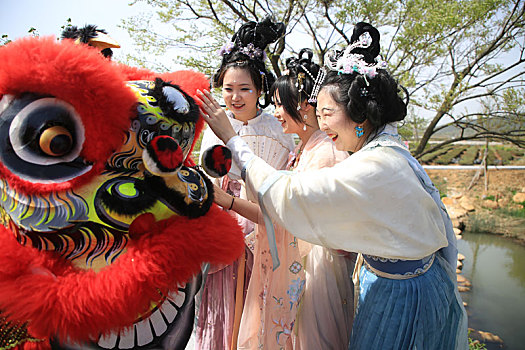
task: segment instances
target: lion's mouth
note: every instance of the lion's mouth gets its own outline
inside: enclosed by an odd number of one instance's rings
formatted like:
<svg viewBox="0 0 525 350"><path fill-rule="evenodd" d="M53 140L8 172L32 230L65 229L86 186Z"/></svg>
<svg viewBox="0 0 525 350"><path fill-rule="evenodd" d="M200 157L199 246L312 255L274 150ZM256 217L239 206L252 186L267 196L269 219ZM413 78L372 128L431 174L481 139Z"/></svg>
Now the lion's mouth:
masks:
<svg viewBox="0 0 525 350"><path fill-rule="evenodd" d="M174 349L184 349L191 335L195 313L195 307L194 298L201 285L201 275L199 274L186 284L186 286L170 293L159 305L153 308L151 312L147 317L143 317L138 320L131 326L125 330L110 332L112 333L100 337L96 343L86 344L59 344L58 340L53 341L53 348L73 350L82 349L109 349L113 350L122 349L161 349L165 348Z"/></svg>

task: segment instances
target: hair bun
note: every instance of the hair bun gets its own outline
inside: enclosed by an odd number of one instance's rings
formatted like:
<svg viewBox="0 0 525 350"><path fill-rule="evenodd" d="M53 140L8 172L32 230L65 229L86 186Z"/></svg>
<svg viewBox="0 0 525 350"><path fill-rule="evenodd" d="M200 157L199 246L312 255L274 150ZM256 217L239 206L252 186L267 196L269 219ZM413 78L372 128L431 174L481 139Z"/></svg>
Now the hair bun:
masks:
<svg viewBox="0 0 525 350"><path fill-rule="evenodd" d="M320 68L320 66L312 61L313 57L313 53L311 49L307 48L302 48L297 57L293 57L287 58L285 62L286 68L291 76L296 76L300 73L306 73L309 78L314 83Z"/></svg>
<svg viewBox="0 0 525 350"><path fill-rule="evenodd" d="M372 40L369 46L365 48L359 47L354 48L351 52L355 54L359 54L363 55L364 59L367 63L374 63L377 56L379 56L380 50L380 33L375 27L368 23L364 22L358 22L354 27L353 32L351 38L351 44L361 40L361 36L367 32L371 39Z"/></svg>
<svg viewBox="0 0 525 350"><path fill-rule="evenodd" d="M312 50L307 48L303 48L299 53L297 57L291 57L286 59L285 64L286 68L290 70L298 69L296 68L301 65L310 66L312 63L313 54ZM305 53L308 57L302 58Z"/></svg>
<svg viewBox="0 0 525 350"><path fill-rule="evenodd" d="M234 35L231 40L239 47L245 47L250 43L261 50L265 50L268 45L278 40L285 32L285 25L281 22L274 22L271 16L267 16L260 22L251 21L244 23Z"/></svg>

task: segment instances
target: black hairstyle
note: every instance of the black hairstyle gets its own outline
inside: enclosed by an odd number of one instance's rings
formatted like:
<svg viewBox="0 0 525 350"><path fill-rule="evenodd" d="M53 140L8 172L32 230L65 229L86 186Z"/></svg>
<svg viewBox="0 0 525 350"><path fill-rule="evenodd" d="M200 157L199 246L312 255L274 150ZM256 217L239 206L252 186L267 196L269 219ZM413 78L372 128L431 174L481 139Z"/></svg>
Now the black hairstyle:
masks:
<svg viewBox="0 0 525 350"><path fill-rule="evenodd" d="M280 22L274 22L269 15L260 22L251 21L244 23L234 35L231 40L232 46L226 49L221 50L223 55L221 64L213 77L213 87L222 87L224 76L227 70L232 67L246 69L249 73L256 88L260 92L264 93L264 102L258 101L259 107L264 108L270 104L270 96L269 89L275 81L275 77L273 73L267 69L264 60L265 55L264 51L268 45L278 40L285 33L285 25Z"/></svg>
<svg viewBox="0 0 525 350"><path fill-rule="evenodd" d="M68 26L62 31L61 36L62 39L70 39L77 40L84 44L90 45L90 40L97 37L100 33L107 34L107 31L103 29L99 29L96 25L86 25L85 27L79 28L75 26ZM100 51L104 57L111 59L113 55L113 51L109 48L106 48Z"/></svg>
<svg viewBox="0 0 525 350"><path fill-rule="evenodd" d="M362 123L367 119L372 126L376 130L391 122L402 121L407 115L408 91L396 81L386 69L378 68L374 77L354 72L347 74L332 70L328 70L321 88L326 89L337 103L343 106L347 116L356 123ZM358 42L363 34L368 33L373 41L368 47L355 47L349 53L362 55L362 59L368 64L376 64L380 49L379 39L380 35L376 28L366 22L360 22L355 25L351 39L352 43ZM338 51L330 60L336 60L344 53ZM406 102L400 97L401 91L406 96Z"/></svg>
<svg viewBox="0 0 525 350"><path fill-rule="evenodd" d="M288 73L278 78L272 86L269 95L274 96L277 90L279 92L280 102L283 106L286 112L297 122L303 125L304 121L298 111L298 106L304 101L310 98L318 74L321 67L312 61L313 51L307 48L303 48L299 53L298 57L289 57L285 62ZM309 103L315 107L315 103L309 101Z"/></svg>

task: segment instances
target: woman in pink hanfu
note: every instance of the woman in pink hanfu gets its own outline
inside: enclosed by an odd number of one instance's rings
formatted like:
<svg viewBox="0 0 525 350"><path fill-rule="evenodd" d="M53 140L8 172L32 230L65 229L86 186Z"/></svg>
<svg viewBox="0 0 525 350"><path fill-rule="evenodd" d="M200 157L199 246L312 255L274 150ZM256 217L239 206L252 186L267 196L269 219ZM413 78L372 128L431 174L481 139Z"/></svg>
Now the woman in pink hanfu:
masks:
<svg viewBox="0 0 525 350"><path fill-rule="evenodd" d="M275 234L275 245L279 266L272 259L272 237L266 238L267 231L258 205L248 201L235 199L232 209L258 223L255 239L253 268L241 321L237 349L346 349L353 318L353 286L350 277L354 264L353 256L301 241L277 224L271 224ZM271 90L276 109L275 116L280 123L285 134L296 133L300 140L294 151L290 153L287 169L295 172L332 166L349 156L346 152L336 150L334 143L325 133L319 130L314 106L308 102L320 66L311 61L312 52L304 48L297 59L287 59L288 73L277 79ZM223 191L216 190L216 201L219 205L230 206L233 198Z"/></svg>

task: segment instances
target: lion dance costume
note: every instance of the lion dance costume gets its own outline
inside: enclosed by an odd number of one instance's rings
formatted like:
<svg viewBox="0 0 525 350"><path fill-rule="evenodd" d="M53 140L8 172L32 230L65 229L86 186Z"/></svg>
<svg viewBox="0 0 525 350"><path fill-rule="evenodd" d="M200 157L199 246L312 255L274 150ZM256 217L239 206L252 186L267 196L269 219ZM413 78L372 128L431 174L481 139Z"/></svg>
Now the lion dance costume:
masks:
<svg viewBox="0 0 525 350"><path fill-rule="evenodd" d="M213 187L189 156L203 125L197 105L191 96L199 89L209 89L209 83L203 74L189 71L180 71L162 75L112 62L104 58L97 49L68 40L57 41L53 38L23 38L0 48L0 349L184 349L191 333L195 313L194 298L202 279L201 268L205 263L228 264L243 251L243 238L236 221L213 203Z"/></svg>

